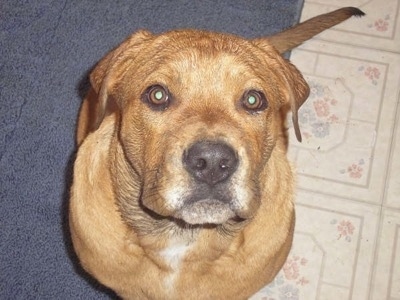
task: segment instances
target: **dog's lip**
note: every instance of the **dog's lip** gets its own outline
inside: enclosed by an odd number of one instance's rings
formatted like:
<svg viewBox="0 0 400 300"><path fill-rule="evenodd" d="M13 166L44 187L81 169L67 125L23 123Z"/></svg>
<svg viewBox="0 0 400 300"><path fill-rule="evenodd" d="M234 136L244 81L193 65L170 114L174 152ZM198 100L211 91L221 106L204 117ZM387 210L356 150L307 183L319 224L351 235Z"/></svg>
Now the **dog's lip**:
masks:
<svg viewBox="0 0 400 300"><path fill-rule="evenodd" d="M200 195L193 195L193 194L189 197L187 197L184 203L184 207L186 205L190 205L194 204L198 202L205 203L221 203L229 205L233 200L232 200L230 196L226 195L222 195L218 193L208 193L210 194Z"/></svg>
<svg viewBox="0 0 400 300"><path fill-rule="evenodd" d="M183 205L183 207L176 212L175 217L181 219L187 223L192 225L205 224L220 224L224 223L230 219L234 218L239 217L235 210L232 206L230 202L221 201L220 199L210 198L206 198L195 201L191 201Z"/></svg>
<svg viewBox="0 0 400 300"><path fill-rule="evenodd" d="M233 201L232 197L228 189L227 185L219 185L215 187L210 187L205 184L196 184L194 188L192 188L189 194L184 201L185 205L188 204L192 204L199 201L203 201L207 200L212 201L212 200L217 201L224 203L232 203Z"/></svg>

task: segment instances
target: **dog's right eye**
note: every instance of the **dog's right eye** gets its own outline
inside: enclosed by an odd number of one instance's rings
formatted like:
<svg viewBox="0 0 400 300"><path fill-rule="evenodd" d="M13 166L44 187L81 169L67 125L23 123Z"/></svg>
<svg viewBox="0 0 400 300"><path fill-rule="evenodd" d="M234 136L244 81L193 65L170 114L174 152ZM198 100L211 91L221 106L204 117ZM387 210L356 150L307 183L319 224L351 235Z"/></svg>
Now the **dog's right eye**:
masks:
<svg viewBox="0 0 400 300"><path fill-rule="evenodd" d="M148 87L142 96L142 100L146 103L154 110L165 110L168 106L170 102L171 98L170 94L167 88L163 86L159 85L155 85Z"/></svg>
<svg viewBox="0 0 400 300"><path fill-rule="evenodd" d="M256 113L266 109L268 107L268 103L266 98L264 94L262 92L254 90L248 90L242 97L242 106L250 113Z"/></svg>

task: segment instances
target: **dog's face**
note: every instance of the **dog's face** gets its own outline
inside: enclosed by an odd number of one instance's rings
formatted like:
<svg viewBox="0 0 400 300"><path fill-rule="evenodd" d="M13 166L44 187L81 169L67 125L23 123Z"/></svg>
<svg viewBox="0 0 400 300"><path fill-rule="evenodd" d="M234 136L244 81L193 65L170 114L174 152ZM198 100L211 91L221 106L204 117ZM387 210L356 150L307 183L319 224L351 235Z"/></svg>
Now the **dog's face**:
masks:
<svg viewBox="0 0 400 300"><path fill-rule="evenodd" d="M274 150L278 138L282 138L282 109L290 106L295 114L308 95L308 88L299 72L268 45L259 46L253 42L227 35L195 31L176 31L155 37L147 32L139 32L105 59L94 71L91 77L93 87L98 92L100 104L99 123L112 102L116 104L119 120L117 132L126 159L141 179L141 204L159 215L181 219L190 224L221 224L231 219L247 219L254 215L262 200L262 186L265 176L275 176L265 171L272 151L285 151L281 149Z"/></svg>

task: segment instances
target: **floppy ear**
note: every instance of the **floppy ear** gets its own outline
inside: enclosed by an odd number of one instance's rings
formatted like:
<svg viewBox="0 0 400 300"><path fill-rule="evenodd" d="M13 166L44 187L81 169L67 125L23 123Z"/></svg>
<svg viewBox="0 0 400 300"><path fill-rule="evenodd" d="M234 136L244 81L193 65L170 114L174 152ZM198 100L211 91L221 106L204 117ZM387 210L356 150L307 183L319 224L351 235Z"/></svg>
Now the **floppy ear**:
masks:
<svg viewBox="0 0 400 300"><path fill-rule="evenodd" d="M346 20L352 16L356 16L360 17L366 14L359 9L352 7L345 7L326 14L322 14L281 32L274 35L255 39L254 41L258 44L268 43L268 44L273 46L282 54L298 46L307 40L327 29L336 25Z"/></svg>
<svg viewBox="0 0 400 300"><path fill-rule="evenodd" d="M109 53L103 58L100 61L94 68L89 77L92 86L97 95L97 102L95 110L95 121L92 129L96 130L100 125L105 116L115 107L115 103L110 103L109 94L110 91L122 73L124 64L127 60L132 58L139 49L141 44L152 36L150 32L142 30L133 34L120 45Z"/></svg>
<svg viewBox="0 0 400 300"><path fill-rule="evenodd" d="M298 46L305 41L311 38L317 34L353 16L364 16L363 12L357 8L351 7L345 7L329 13L317 16L313 18L272 36L253 39L253 43L268 53L272 51L277 51L282 54ZM278 59L283 67L283 75L286 81L287 99L291 109L293 124L297 140L301 142L302 139L298 122L298 111L300 107L306 100L309 94L309 87L301 74L294 65L280 57Z"/></svg>
<svg viewBox="0 0 400 300"><path fill-rule="evenodd" d="M254 41L252 42L263 51L266 58L270 63L275 65L275 73L283 80L285 87L282 91L284 95L284 100L282 104L290 107L292 114L292 120L297 140L301 143L302 139L298 121L298 111L302 104L307 100L310 91L307 83L298 69L286 59L281 56L277 51L276 48L269 44L268 41Z"/></svg>
<svg viewBox="0 0 400 300"><path fill-rule="evenodd" d="M291 109L292 115L292 120L297 140L301 143L302 139L298 121L298 111L301 106L307 99L310 91L307 83L297 68L288 61L285 61L284 76L286 81L287 87L287 98Z"/></svg>

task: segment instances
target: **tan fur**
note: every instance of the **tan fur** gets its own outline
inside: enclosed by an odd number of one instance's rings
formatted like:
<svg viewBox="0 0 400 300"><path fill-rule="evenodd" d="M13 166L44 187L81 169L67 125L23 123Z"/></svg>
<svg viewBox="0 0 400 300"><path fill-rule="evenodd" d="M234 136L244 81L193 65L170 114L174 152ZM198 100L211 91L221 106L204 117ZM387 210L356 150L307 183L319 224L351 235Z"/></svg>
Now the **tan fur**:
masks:
<svg viewBox="0 0 400 300"><path fill-rule="evenodd" d="M296 135L300 138L297 121L297 111L308 95L308 86L297 69L281 57L279 51L288 50L290 46L284 46L282 37L248 40L231 35L192 30L178 30L159 35L143 31L136 33L101 60L90 76L92 87L82 105L77 132L77 142L80 147L76 158L70 204L70 226L74 248L84 268L102 283L111 288L125 299L246 299L273 279L284 263L291 246L294 227L293 174L286 157L287 139L284 122L288 110L292 110ZM236 217L232 217L217 205L208 212L216 221L190 225L182 220L182 207L186 206L185 199L196 188L196 184L183 166L182 156L190 145L203 140L221 141L234 148L240 162L238 168L225 184L234 204ZM168 88L173 99L165 110L153 110L145 100L144 91L153 84L160 84ZM240 99L245 92L253 89L264 92L268 101L268 108L253 114L245 110ZM201 221L207 216L201 210L193 212ZM332 18L342 18L346 11L336 11Z"/></svg>

